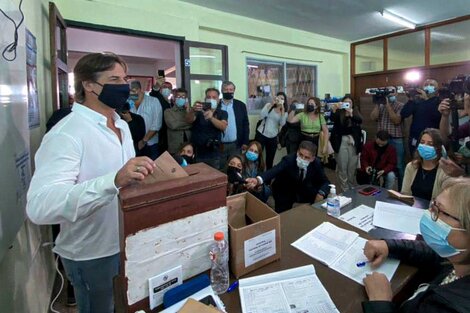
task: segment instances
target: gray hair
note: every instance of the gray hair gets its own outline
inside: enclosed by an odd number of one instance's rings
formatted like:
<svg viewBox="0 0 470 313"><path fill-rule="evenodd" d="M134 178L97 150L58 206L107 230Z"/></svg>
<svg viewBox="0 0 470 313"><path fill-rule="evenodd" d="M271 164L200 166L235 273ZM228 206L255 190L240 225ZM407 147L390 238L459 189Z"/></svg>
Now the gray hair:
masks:
<svg viewBox="0 0 470 313"><path fill-rule="evenodd" d="M443 192L448 192L449 199L453 200L452 201L452 205L457 209L458 213L458 217L460 220L462 227L470 233L470 192L468 192L470 189L470 178L465 178L461 177L459 178L450 178L444 181L442 187Z"/></svg>
<svg viewBox="0 0 470 313"><path fill-rule="evenodd" d="M226 87L232 85L233 85L236 90L236 85L231 81L223 81L222 84L222 90Z"/></svg>

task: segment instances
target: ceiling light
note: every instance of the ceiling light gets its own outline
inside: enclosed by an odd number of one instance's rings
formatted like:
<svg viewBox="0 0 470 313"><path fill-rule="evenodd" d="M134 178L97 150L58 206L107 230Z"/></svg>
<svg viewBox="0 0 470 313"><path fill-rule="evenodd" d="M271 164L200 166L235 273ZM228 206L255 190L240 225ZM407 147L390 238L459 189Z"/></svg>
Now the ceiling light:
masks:
<svg viewBox="0 0 470 313"><path fill-rule="evenodd" d="M391 21L406 27L411 29L415 29L417 25L405 19L386 10L383 10L381 13L382 16L387 19Z"/></svg>
<svg viewBox="0 0 470 313"><path fill-rule="evenodd" d="M190 58L205 58L210 59L214 59L217 57L210 55L191 55Z"/></svg>

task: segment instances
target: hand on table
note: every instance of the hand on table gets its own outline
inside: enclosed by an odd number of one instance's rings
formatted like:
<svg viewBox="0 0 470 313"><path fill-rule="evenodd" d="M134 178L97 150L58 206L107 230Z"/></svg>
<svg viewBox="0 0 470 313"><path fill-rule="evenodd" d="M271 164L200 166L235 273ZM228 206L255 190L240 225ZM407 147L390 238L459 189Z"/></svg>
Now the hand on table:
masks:
<svg viewBox="0 0 470 313"><path fill-rule="evenodd" d="M390 283L385 275L377 272L373 272L372 274L367 274L363 280L364 284L368 297L370 301L391 301L393 297L393 293L392 292Z"/></svg>
<svg viewBox="0 0 470 313"><path fill-rule="evenodd" d="M385 241L383 240L368 240L365 245L364 248L364 255L366 256L368 261L370 262L372 267L376 267L383 263L388 256L389 252L388 247Z"/></svg>

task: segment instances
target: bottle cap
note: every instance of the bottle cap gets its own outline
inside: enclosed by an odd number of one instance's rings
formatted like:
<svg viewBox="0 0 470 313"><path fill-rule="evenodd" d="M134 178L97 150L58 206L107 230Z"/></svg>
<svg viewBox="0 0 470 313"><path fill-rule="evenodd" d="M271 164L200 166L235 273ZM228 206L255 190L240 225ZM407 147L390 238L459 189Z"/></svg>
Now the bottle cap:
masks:
<svg viewBox="0 0 470 313"><path fill-rule="evenodd" d="M223 240L224 238L224 233L222 232L216 232L214 235L214 240L219 241Z"/></svg>

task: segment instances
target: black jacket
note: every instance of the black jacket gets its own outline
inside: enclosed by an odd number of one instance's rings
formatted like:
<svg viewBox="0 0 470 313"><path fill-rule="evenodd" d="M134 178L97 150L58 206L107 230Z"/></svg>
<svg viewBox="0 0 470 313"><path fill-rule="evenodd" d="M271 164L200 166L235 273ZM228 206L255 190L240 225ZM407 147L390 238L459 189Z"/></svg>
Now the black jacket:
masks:
<svg viewBox="0 0 470 313"><path fill-rule="evenodd" d="M299 178L299 169L296 161L297 153L292 153L292 154L285 156L277 165L263 173L260 176L267 185L272 179L276 178L275 185L283 185L278 189L285 193L294 192L299 195L300 202L307 203L313 203L320 189L323 194L328 195L330 183L324 172L323 168L318 158L309 164L304 180L300 183Z"/></svg>
<svg viewBox="0 0 470 313"><path fill-rule="evenodd" d="M449 273L452 267L442 264L446 261L440 257L422 241L402 240L386 240L390 252L390 256L397 258L409 264L423 266L430 270L439 273L429 285L427 290L417 294L399 306L389 301L367 301L362 303L364 313L451 313L466 313L470 312L470 276L466 276L446 285L438 285Z"/></svg>
<svg viewBox="0 0 470 313"><path fill-rule="evenodd" d="M159 141L158 145L159 149L159 153L162 153L168 149L168 137L167 139L168 128L166 124L164 117L162 120L162 126L160 130L159 131ZM162 116L164 116L164 111L167 109L171 108L171 105L160 92L161 91L152 89L149 95L158 99L161 105L162 109Z"/></svg>
<svg viewBox="0 0 470 313"><path fill-rule="evenodd" d="M243 145L248 145L249 141L249 133L250 129L246 104L239 100L233 98L233 107L235 116L237 131L237 147L239 148ZM219 104L219 107L221 107L222 99ZM227 122L230 123L230 121Z"/></svg>
<svg viewBox="0 0 470 313"><path fill-rule="evenodd" d="M362 118L359 112L355 110L352 117L345 117L342 123L341 116L343 110L338 109L336 112L332 113L330 117L334 124L333 128L331 132L330 141L332 145L333 150L338 153L341 143L342 135L352 135L355 142L355 146L357 154L361 152L363 143L361 130Z"/></svg>

